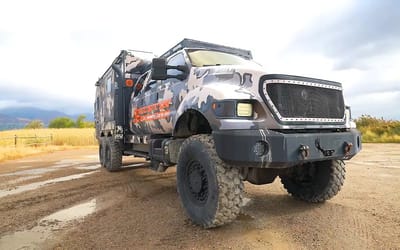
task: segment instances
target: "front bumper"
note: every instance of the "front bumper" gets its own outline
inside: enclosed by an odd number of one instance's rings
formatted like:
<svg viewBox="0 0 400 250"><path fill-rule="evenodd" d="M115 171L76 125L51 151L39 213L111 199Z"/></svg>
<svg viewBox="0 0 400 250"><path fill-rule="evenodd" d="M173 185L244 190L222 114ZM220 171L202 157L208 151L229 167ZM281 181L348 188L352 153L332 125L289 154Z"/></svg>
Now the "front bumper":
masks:
<svg viewBox="0 0 400 250"><path fill-rule="evenodd" d="M302 133L282 133L270 130L261 129L259 130L222 130L213 132L213 136L218 156L223 160L234 165L245 167L276 168L282 168L289 167L303 163L308 162L328 160L349 160L361 150L361 134L355 129L345 132Z"/></svg>

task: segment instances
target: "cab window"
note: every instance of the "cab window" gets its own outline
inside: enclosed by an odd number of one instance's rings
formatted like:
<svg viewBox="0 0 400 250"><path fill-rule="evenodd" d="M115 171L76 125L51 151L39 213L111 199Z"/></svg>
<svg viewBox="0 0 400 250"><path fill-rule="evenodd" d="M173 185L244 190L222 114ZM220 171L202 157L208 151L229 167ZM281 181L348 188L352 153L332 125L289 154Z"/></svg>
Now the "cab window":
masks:
<svg viewBox="0 0 400 250"><path fill-rule="evenodd" d="M179 53L169 59L167 63L168 65L175 66L182 66L186 65L186 62L184 57L182 53ZM167 72L168 75L172 75L174 76L182 74L182 71L181 71L175 69L171 69L167 70Z"/></svg>

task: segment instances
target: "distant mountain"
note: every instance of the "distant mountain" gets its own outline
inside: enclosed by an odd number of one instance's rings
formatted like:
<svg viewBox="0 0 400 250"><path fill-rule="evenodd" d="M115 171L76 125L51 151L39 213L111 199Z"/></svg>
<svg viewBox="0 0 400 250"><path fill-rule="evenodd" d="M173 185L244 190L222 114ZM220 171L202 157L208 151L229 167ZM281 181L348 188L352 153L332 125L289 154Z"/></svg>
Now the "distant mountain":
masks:
<svg viewBox="0 0 400 250"><path fill-rule="evenodd" d="M38 119L42 120L45 124L48 124L50 120L54 119L56 117L68 116L68 115L62 112L56 111L43 110L38 108L24 107L20 107L16 108L12 108L0 109L0 114L1 114L16 118L22 118L30 120Z"/></svg>
<svg viewBox="0 0 400 250"><path fill-rule="evenodd" d="M15 129L22 128L26 126L31 120L37 119L42 121L47 126L52 119L59 117L68 117L75 120L81 114L71 115L66 114L66 113L54 110L45 110L37 108L31 107L15 107L13 108L8 108L0 109L0 130ZM93 121L93 114L89 113L83 113L86 117L86 121Z"/></svg>
<svg viewBox="0 0 400 250"><path fill-rule="evenodd" d="M21 128L25 126L29 123L30 120L28 119L12 117L13 116L5 115L0 113L0 131L3 130L7 130L12 129Z"/></svg>

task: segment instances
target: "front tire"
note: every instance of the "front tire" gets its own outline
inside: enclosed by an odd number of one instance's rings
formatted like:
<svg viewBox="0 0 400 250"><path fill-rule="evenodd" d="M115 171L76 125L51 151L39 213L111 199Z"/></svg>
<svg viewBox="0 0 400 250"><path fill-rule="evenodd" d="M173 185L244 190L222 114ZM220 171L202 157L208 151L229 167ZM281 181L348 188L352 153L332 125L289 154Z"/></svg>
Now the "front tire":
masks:
<svg viewBox="0 0 400 250"><path fill-rule="evenodd" d="M119 171L122 165L122 150L121 145L118 140L117 142L112 138L107 138L105 141L104 157L104 161L105 167L109 172Z"/></svg>
<svg viewBox="0 0 400 250"><path fill-rule="evenodd" d="M344 182L345 176L345 165L343 161L327 160L328 161L315 162L293 167L290 172L280 176L282 184L289 194L290 194L294 197L308 202L317 203L323 202L335 196L340 190Z"/></svg>
<svg viewBox="0 0 400 250"><path fill-rule="evenodd" d="M193 222L206 228L210 228L220 226L233 221L239 213L243 198L243 181L238 169L225 163L217 156L212 136L208 135L194 135L185 140L181 147L177 167L177 186L181 201L185 210Z"/></svg>

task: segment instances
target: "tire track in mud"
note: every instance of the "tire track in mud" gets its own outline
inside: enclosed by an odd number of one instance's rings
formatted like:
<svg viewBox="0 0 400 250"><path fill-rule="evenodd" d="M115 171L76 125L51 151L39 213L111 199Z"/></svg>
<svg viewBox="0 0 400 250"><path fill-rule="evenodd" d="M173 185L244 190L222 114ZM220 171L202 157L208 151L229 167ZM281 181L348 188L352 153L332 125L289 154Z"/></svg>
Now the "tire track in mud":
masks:
<svg viewBox="0 0 400 250"><path fill-rule="evenodd" d="M319 230L319 233L312 237L317 247L338 249L344 246L349 249L375 249L383 246L382 245L378 245L373 236L375 228L374 224L367 215L353 208L333 203L334 202L328 202L311 213L307 212L306 214L308 218L313 218L312 222L317 224L312 226L312 232ZM307 239L302 237L301 237L303 242ZM307 234L312 233L307 230Z"/></svg>
<svg viewBox="0 0 400 250"><path fill-rule="evenodd" d="M373 248L372 245L372 237L369 228L370 226L359 216L354 215L354 213L352 213L352 217L350 222L351 224L351 228L352 228L356 229L351 231L355 234L355 238L359 239L360 248L365 249L369 249Z"/></svg>

